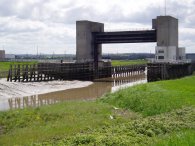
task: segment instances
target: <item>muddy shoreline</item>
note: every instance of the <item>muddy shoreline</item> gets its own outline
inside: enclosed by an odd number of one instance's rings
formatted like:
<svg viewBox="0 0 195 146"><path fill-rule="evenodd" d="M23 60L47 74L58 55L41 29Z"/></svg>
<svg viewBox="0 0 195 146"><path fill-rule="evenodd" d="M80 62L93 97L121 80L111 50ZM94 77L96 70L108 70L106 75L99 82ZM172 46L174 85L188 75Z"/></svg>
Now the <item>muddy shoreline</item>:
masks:
<svg viewBox="0 0 195 146"><path fill-rule="evenodd" d="M20 97L29 96L40 94L42 94L59 91L76 88L80 88L88 86L92 84L92 82L86 81L76 81L78 80L72 81L54 81L36 82L27 82L29 83L21 82L7 82L6 79L0 79L0 100L4 100L4 99Z"/></svg>

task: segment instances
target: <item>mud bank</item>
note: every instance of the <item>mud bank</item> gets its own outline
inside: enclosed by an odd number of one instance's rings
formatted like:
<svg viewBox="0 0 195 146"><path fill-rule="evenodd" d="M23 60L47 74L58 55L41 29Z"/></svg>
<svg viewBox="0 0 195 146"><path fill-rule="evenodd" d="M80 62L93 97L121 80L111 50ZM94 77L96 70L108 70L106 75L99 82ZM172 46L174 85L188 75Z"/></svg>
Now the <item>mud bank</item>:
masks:
<svg viewBox="0 0 195 146"><path fill-rule="evenodd" d="M7 98L20 97L35 95L40 94L48 93L58 91L60 91L73 88L79 88L88 86L92 84L92 82L86 81L56 81L38 82L27 82L29 83L21 82L7 82L6 79L0 79L0 100L7 99Z"/></svg>

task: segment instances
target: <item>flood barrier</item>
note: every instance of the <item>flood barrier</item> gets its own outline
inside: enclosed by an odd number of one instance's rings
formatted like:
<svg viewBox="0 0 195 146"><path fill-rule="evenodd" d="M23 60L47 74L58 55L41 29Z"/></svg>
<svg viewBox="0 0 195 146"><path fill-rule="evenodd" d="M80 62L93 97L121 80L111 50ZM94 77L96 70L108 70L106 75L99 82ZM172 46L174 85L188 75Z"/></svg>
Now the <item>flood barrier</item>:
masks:
<svg viewBox="0 0 195 146"><path fill-rule="evenodd" d="M175 79L190 75L192 74L192 64L188 63L179 63L175 64L167 63L148 63L147 66L147 78L148 82L158 81L160 80L164 80Z"/></svg>
<svg viewBox="0 0 195 146"><path fill-rule="evenodd" d="M59 80L93 80L101 78L106 78L111 77L116 78L139 74L144 72L146 66L144 65L136 65L118 66L112 67L110 63L103 63L100 67L96 68L94 67L94 63L38 63L40 64L28 65L11 65L8 73L7 80L7 81L22 82L42 81Z"/></svg>
<svg viewBox="0 0 195 146"><path fill-rule="evenodd" d="M92 81L98 79L111 77L114 78L119 78L129 76L138 75L142 73L147 70L147 78L148 82L180 78L189 75L191 75L193 71L195 71L195 63L179 63L175 64L167 63L148 63L146 67L146 65L135 65L117 66L113 66L109 63L103 63L100 67L96 68L94 67L94 63L38 63L40 64L28 65L11 65L7 77L7 81L30 82L37 81L64 80L83 80Z"/></svg>

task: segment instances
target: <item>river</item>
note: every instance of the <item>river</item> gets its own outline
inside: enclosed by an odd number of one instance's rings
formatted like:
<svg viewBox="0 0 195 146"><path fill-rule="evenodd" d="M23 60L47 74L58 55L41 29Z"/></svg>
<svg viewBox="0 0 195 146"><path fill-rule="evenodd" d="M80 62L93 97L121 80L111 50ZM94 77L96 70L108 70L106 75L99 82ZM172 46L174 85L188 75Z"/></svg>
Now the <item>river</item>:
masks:
<svg viewBox="0 0 195 146"><path fill-rule="evenodd" d="M43 94L40 94L32 96L18 98L14 98L2 100L0 102L0 109L1 111L5 110L21 108L28 107L36 107L49 104L52 104L65 101L72 100L93 100L98 98L102 96L107 93L114 92L120 89L124 88L138 84L145 83L147 82L146 77L147 76L143 73L144 74L135 75L127 77L121 77L116 79L112 78L107 78L94 81L91 85L85 87L79 88L70 89Z"/></svg>

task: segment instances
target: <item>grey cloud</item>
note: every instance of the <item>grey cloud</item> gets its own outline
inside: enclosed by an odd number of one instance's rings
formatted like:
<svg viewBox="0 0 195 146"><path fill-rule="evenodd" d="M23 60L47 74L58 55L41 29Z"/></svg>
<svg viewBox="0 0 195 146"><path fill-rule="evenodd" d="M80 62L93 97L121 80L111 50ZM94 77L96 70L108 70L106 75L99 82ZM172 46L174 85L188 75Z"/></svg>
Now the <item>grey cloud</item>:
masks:
<svg viewBox="0 0 195 146"><path fill-rule="evenodd" d="M195 25L195 11L194 6L195 8L195 3L189 3L191 4L184 3L180 3L180 1L178 1L172 0L174 1L170 1L168 6L167 7L168 14L172 15L178 18L179 20L180 25L183 27L194 27Z"/></svg>
<svg viewBox="0 0 195 146"><path fill-rule="evenodd" d="M180 34L180 38L179 36L180 40L194 40L195 36L195 27L194 29L192 28L190 29L189 30L185 32L185 30L179 33ZM191 31L191 32L188 31L192 30Z"/></svg>
<svg viewBox="0 0 195 146"><path fill-rule="evenodd" d="M141 12L133 13L134 14L125 15L120 7L116 6L115 6L111 8L106 12L104 13L100 13L93 8L91 7L79 7L73 8L66 12L63 18L59 18L58 16L54 15L53 18L56 22L67 23L69 23L74 24L76 20L86 20L99 21L104 23L108 22L123 23L143 23L147 24L151 23L151 19L156 17L160 12L159 8L157 7L152 7L152 6L147 8Z"/></svg>
<svg viewBox="0 0 195 146"><path fill-rule="evenodd" d="M12 33L12 34L16 33L35 32L39 31L43 29L45 25L44 24L40 22L36 22L28 20L24 20L13 17L9 17L11 18L3 19L5 18L0 18L1 19L4 21L0 21L0 33L4 33L3 32L8 34Z"/></svg>
<svg viewBox="0 0 195 146"><path fill-rule="evenodd" d="M111 22L120 23L124 22L129 23L135 22L133 23L151 23L151 18L153 18L155 17L157 12L159 11L158 8L148 8L148 13L141 12L127 15L125 15L122 13L122 9L116 6L117 7L112 7L109 11L104 13L100 13L92 8L93 7L75 7L66 11L66 12L63 18L60 18L58 15L54 14L51 19L56 22L64 23L75 24L75 21L78 20L87 20L105 22Z"/></svg>
<svg viewBox="0 0 195 146"><path fill-rule="evenodd" d="M159 5L152 5L143 9L138 12L129 14L128 15L124 14L122 8L117 5L112 6L107 12L102 13L97 10L92 6L75 6L75 2L71 1L67 4L64 4L59 7L59 9L53 10L49 10L48 4L52 4L54 2L51 0L46 1L44 0L40 0L35 3L28 3L24 1L25 6L19 10L15 6L16 0L0 0L0 16L16 16L17 18L44 21L50 21L58 23L71 24L75 24L75 21L78 20L86 19L95 21L123 23L123 22L128 23L136 23L149 24L151 23L151 19L156 17L156 16L161 14L162 8L159 8ZM189 6L179 2L181 1L172 0L168 2L167 9L168 14L174 15L175 17L179 17L181 23L185 23L185 25L191 26L195 24L194 20L195 6L194 2ZM190 8L191 12L188 12Z"/></svg>
<svg viewBox="0 0 195 146"><path fill-rule="evenodd" d="M37 44L41 45L47 44L55 46L55 44L75 44L75 38L67 34L66 32L62 33L58 33L47 28L58 28L58 23L63 26L59 29L62 30L67 26L67 30L71 26L72 28L75 27L75 20L86 20L96 21L104 23L139 23L145 25L151 25L151 19L157 17L155 16L161 15L162 8L159 8L159 5L152 5L145 8L135 13L130 13L130 9L128 14L124 14L122 8L117 5L111 6L106 12L101 12L92 6L75 5L76 1L71 1L70 3L59 6L59 9L50 9L50 5L56 1L52 0L40 0L35 3L28 3L24 0L21 0L25 3L23 7L19 9L15 6L16 0L0 0L0 32L1 40L5 39L6 40L11 40L9 45L15 47L18 45L10 43L12 42L25 43L30 45ZM180 26L185 27L195 27L195 1L191 5L187 5L175 0L170 0L167 9L168 14L178 17L180 22ZM180 39L185 40L193 40L195 36L193 33L189 34L185 33L181 33ZM3 17L7 18L11 18L11 21L4 21ZM55 23L57 25L52 26L51 23Z"/></svg>
<svg viewBox="0 0 195 146"><path fill-rule="evenodd" d="M151 24L153 18L156 18L156 16L160 15L160 8L155 6L150 6L145 9L139 12L131 14L132 15L129 15L127 20L129 20L131 22L138 23L147 24Z"/></svg>
<svg viewBox="0 0 195 146"><path fill-rule="evenodd" d="M57 22L67 24L75 24L76 20L93 20L97 18L98 20L98 17L94 12L93 8L88 7L84 7L80 6L78 7L74 7L70 9L65 12L61 18L60 15L57 13L62 13L64 12L57 12L52 14L52 18L51 19L55 22Z"/></svg>
<svg viewBox="0 0 195 146"><path fill-rule="evenodd" d="M98 11L91 6L78 6L76 7L72 1L70 3L63 5L57 10L53 11L48 9L48 4L53 2L52 0L48 1L40 0L40 1L36 3L26 4L22 9L18 10L15 7L15 0L1 0L0 5L0 15L3 16L16 16L17 18L26 19L45 21L50 21L58 23L71 24L75 24L76 19L77 20L81 20L86 19L94 21L111 22L122 22L133 23L131 22L138 23L151 23L151 18L152 18L157 14L159 13L159 8L155 7L149 7L144 10L141 12L136 13L127 15L123 14L123 12L122 8L117 5L111 7L108 11L103 13Z"/></svg>
<svg viewBox="0 0 195 146"><path fill-rule="evenodd" d="M1 0L0 3L0 16L11 16L15 15L15 9L14 4L15 0Z"/></svg>
<svg viewBox="0 0 195 146"><path fill-rule="evenodd" d="M17 3L16 0L1 0L0 3L0 16L6 17L7 16L11 17L14 16L18 18L25 19L32 19L33 14L35 9L38 9L40 12L44 6L45 3L49 3L51 0L46 1L44 0L40 0L36 2L31 3L27 2L29 1L17 0ZM23 3L23 7L18 7L18 3L19 3L21 2ZM41 15L37 16L38 17Z"/></svg>

